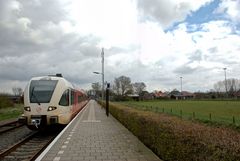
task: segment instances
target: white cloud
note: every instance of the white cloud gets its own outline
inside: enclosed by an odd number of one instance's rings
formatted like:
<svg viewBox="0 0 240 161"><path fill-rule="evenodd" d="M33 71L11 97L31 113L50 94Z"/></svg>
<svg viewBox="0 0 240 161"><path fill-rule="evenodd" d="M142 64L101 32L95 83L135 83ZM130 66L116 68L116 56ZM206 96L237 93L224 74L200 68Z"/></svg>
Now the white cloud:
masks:
<svg viewBox="0 0 240 161"><path fill-rule="evenodd" d="M236 22L240 22L240 1L238 0L222 0L222 1L219 6L215 11L215 13L219 13L223 14L228 18L229 18L234 21Z"/></svg>
<svg viewBox="0 0 240 161"><path fill-rule="evenodd" d="M200 24L189 24L183 20L187 16L212 1L210 0L195 1L189 0L170 1L164 0L140 1L94 0L75 0L71 1L67 0L61 1L36 0L34 1L0 1L0 33L2 38L0 41L0 87L6 86L6 81L11 82L8 88L11 92L11 87L24 84L32 76L51 74L62 72L64 76L82 88L87 86L89 89L92 82L101 81L99 76L92 74L93 71L99 71L101 68L101 47L105 47L105 75L107 81L113 81L115 77L123 75L130 76L133 82L142 81L146 83L148 90L161 89L169 90L170 89L179 88L179 77L182 76L184 81L184 90L189 90L193 91L210 89L215 81L221 80L223 75L222 68L227 66L229 78L240 75L239 69L240 57L238 53L240 49L240 38L236 31L236 26L237 20L233 23L227 20L216 20ZM224 13L233 17L235 14L224 8ZM175 22L179 22L170 30L164 30ZM139 12L143 18L147 18L147 21L139 21ZM227 9L233 8L233 5Z"/></svg>
<svg viewBox="0 0 240 161"><path fill-rule="evenodd" d="M171 0L154 0L148 1L142 0L138 0L138 7L140 11L140 16L142 16L144 20L154 20L158 22L163 28L166 28L172 25L173 23L178 22L182 22L187 16L188 15L192 14L192 12L196 11L201 7L209 3L214 0L200 0L196 1L190 0L177 0L179 1Z"/></svg>
<svg viewBox="0 0 240 161"><path fill-rule="evenodd" d="M122 1L114 0L105 0L101 1L91 0L87 1L83 0L74 0L71 5L69 5L68 9L70 14L69 17L73 22L76 26L75 27L76 31L81 34L92 34L103 39L99 46L104 46L109 48L112 46L125 46L130 44L135 43L136 39L137 16L137 11L135 7L133 2L128 0L120 0Z"/></svg>

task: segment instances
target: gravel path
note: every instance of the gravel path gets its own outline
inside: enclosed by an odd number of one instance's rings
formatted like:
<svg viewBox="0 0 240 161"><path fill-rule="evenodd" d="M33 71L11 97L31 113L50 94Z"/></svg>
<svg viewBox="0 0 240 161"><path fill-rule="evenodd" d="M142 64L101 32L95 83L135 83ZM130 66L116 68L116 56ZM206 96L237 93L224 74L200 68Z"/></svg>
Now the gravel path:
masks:
<svg viewBox="0 0 240 161"><path fill-rule="evenodd" d="M0 135L0 152L4 151L4 150L20 141L21 140L28 136L32 133L34 132L30 130L25 126L18 128L8 132L1 134Z"/></svg>

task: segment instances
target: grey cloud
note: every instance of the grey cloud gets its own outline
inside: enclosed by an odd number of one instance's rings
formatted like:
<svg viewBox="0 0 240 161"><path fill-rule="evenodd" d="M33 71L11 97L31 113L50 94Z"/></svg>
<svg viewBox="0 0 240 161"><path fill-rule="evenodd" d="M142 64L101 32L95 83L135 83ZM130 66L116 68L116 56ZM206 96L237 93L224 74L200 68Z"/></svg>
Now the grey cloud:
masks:
<svg viewBox="0 0 240 161"><path fill-rule="evenodd" d="M208 53L204 54L206 55L204 56L206 61L220 63L228 65L235 65L239 64L239 62L234 55L234 54L232 53L236 51L231 51L231 49L228 53L228 54L223 55L219 50L218 47L214 47L207 49Z"/></svg>
<svg viewBox="0 0 240 161"><path fill-rule="evenodd" d="M203 55L201 50L196 50L195 52L191 54L188 58L189 59L189 63L196 61L200 62L202 59L202 55Z"/></svg>
<svg viewBox="0 0 240 161"><path fill-rule="evenodd" d="M68 11L64 10L65 5L67 5L64 1L54 0L48 1L50 0L34 0L36 1L30 0L32 1L26 0L19 0L19 1L21 5L21 11L20 11L22 16L30 18L31 21L33 21L33 26L37 28L41 25L45 25L46 22L52 22L57 24L59 22L67 19L67 12Z"/></svg>
<svg viewBox="0 0 240 161"><path fill-rule="evenodd" d="M127 54L134 51L138 50L140 48L138 46L130 45L128 46L124 47L126 48L118 47L114 47L116 46L109 48L111 49L109 49L106 51L110 54L109 55L119 54L117 53L123 53Z"/></svg>
<svg viewBox="0 0 240 161"><path fill-rule="evenodd" d="M144 20L148 19L152 20L157 21L164 27L168 27L172 25L175 22L180 22L184 20L187 15L191 13L192 9L190 4L185 2L182 2L178 4L176 2L167 0L153 0L149 1L143 0L138 0L138 7L140 12L141 18L142 16Z"/></svg>
<svg viewBox="0 0 240 161"><path fill-rule="evenodd" d="M207 50L211 53L217 53L218 52L218 48L217 47L214 47L210 48Z"/></svg>
<svg viewBox="0 0 240 161"><path fill-rule="evenodd" d="M172 72L183 75L184 74L192 74L198 69L196 68L192 68L187 65L187 64L185 64L179 67Z"/></svg>
<svg viewBox="0 0 240 161"><path fill-rule="evenodd" d="M0 46L1 50L0 55L3 56L13 56L25 54L30 54L38 52L38 53L48 49L49 46L60 37L62 36L63 32L61 28L57 24L60 20L64 19L62 6L59 1L54 0L52 1L48 1L44 0L40 1L29 1L25 0L19 1L13 1L0 1L0 9L2 9L0 12L0 37L1 35Z"/></svg>
<svg viewBox="0 0 240 161"><path fill-rule="evenodd" d="M156 82L160 82L158 83L165 86L176 86L178 83L178 79L173 79L173 77L165 74L164 74L157 76L153 76L152 80Z"/></svg>
<svg viewBox="0 0 240 161"><path fill-rule="evenodd" d="M0 1L0 9L2 6L5 10L0 10L0 38L1 36L0 45L0 82L12 81L16 81L16 80L24 82L28 81L31 77L58 73L62 73L68 79L77 84L92 82L90 81L93 77L92 70L98 68L98 63L100 63L100 59L98 55L100 55L101 49L97 46L100 40L100 39L92 35L83 36L75 33L70 33L66 34L59 25L59 22L66 18L64 7L60 2L55 0L51 1L44 0L38 1L31 1L23 0L18 3L15 1L20 7L16 10L19 12L13 12L14 8L11 8L10 1Z"/></svg>

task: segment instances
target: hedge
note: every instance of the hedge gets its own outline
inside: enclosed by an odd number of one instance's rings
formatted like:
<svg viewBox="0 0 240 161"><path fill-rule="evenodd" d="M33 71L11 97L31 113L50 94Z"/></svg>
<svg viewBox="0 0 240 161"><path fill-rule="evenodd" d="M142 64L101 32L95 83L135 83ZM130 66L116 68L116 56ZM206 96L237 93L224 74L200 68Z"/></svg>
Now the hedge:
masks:
<svg viewBox="0 0 240 161"><path fill-rule="evenodd" d="M210 126L206 124L184 120L180 118L164 114L138 110L122 105L110 103L110 113L118 120L136 136L147 146L156 154L163 160L175 161L177 160L182 161L197 160L201 161L205 160L214 161L227 160L231 161L236 160L240 160L240 133L230 128L222 127L218 127Z"/></svg>

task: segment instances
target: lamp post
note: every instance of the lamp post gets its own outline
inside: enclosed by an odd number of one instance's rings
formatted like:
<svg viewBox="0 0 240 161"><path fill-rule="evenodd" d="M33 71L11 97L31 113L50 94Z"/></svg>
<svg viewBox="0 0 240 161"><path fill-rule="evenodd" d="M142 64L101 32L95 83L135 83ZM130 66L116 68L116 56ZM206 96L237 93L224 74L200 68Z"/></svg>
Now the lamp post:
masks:
<svg viewBox="0 0 240 161"><path fill-rule="evenodd" d="M102 101L104 101L104 48L102 48L101 56L102 58L102 72L92 72L95 74L101 74L102 76Z"/></svg>
<svg viewBox="0 0 240 161"><path fill-rule="evenodd" d="M225 77L225 83L226 95L227 93L227 86L226 73L227 68L223 68Z"/></svg>

